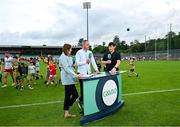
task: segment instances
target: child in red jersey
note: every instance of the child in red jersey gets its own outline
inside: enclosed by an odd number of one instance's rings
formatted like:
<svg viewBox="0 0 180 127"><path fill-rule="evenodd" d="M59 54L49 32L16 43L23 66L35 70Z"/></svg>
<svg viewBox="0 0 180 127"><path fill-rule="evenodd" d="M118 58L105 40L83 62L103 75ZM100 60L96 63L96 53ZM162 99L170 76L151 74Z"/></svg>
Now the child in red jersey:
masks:
<svg viewBox="0 0 180 127"><path fill-rule="evenodd" d="M55 83L56 77L56 65L53 61L52 59L50 62L49 60L49 67L48 65L49 71L49 78L47 84L48 86L51 82L52 85L54 81Z"/></svg>

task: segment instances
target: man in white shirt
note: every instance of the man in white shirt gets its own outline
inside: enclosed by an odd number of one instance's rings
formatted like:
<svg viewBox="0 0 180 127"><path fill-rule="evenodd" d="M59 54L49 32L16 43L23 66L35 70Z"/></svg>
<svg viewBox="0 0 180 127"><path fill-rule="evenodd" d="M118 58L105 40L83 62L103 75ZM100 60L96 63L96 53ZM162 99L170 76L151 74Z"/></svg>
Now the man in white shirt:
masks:
<svg viewBox="0 0 180 127"><path fill-rule="evenodd" d="M11 77L13 81L12 87L13 86L15 85L13 73L13 61L14 63L13 56L12 58L8 52L5 52L4 65L4 85L1 87L3 88L7 87L7 79L9 72L11 76Z"/></svg>
<svg viewBox="0 0 180 127"><path fill-rule="evenodd" d="M95 71L98 73L99 71L94 58L93 54L89 49L89 45L90 47L88 40L84 40L82 45L82 49L79 50L76 54L76 63L78 67L78 73L85 75L90 74L91 74L91 67L90 65L92 64ZM79 98L79 100L81 103L82 105L83 101L83 89L82 80L78 80L80 81L80 92L81 90L80 94L81 94Z"/></svg>

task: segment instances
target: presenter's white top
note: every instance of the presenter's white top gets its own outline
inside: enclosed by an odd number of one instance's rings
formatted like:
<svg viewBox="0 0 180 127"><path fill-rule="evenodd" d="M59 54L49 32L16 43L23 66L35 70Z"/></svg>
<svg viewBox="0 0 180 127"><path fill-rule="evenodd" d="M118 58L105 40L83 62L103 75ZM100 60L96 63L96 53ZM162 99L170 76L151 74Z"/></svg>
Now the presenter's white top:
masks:
<svg viewBox="0 0 180 127"><path fill-rule="evenodd" d="M78 72L82 74L91 74L91 69L90 64L88 64L86 63L86 59L91 59L91 64L92 62L93 68L97 71L98 70L94 57L92 52L88 50L86 51L85 51L82 49L80 49L76 54L76 63L78 67Z"/></svg>
<svg viewBox="0 0 180 127"><path fill-rule="evenodd" d="M9 58L5 57L4 60L5 64L4 68L7 69L12 69L13 67L13 58L11 57L7 57Z"/></svg>

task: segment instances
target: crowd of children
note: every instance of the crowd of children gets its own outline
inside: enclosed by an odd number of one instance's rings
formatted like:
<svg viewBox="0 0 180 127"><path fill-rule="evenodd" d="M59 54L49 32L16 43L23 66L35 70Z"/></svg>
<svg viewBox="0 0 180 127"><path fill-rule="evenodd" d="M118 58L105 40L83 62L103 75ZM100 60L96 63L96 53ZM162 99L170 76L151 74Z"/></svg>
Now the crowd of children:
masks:
<svg viewBox="0 0 180 127"><path fill-rule="evenodd" d="M28 59L21 56L16 56L12 57L8 52L5 52L4 59L4 61L0 61L0 84L2 84L1 88L2 87L3 88L7 87L8 82L7 79L9 79L8 76L10 74L12 81L12 86L13 86L17 89L23 90L25 82L27 82L28 89L33 89L32 85L36 84L36 79L37 81L40 77L42 80L43 76L39 74L40 70L40 60L36 58L30 58ZM52 56L48 56L48 57L42 59L42 63L43 62L47 65L46 70L46 75L44 83L46 84L46 86L52 85L55 84L55 87L58 83L56 79L56 70L57 72L56 62L54 61ZM128 66L129 64L129 71L128 76L130 77L134 75L137 77L139 76L135 71L135 58L130 58L129 61ZM98 65L98 69L101 70L102 66L101 65L101 60L96 59L96 64ZM60 79L61 78L57 79L60 80ZM3 66L4 64L4 68Z"/></svg>
<svg viewBox="0 0 180 127"><path fill-rule="evenodd" d="M39 61L38 59L32 58L28 59L21 56L16 56L12 57L8 52L5 52L4 58L4 62L0 61L0 83L3 85L0 87L5 88L6 88L8 83L9 83L7 79L8 79L8 75L10 74L12 79L12 86L13 86L17 89L23 90L25 85L25 82L27 82L28 86L27 84L28 89L33 89L32 85L36 84L35 80L38 80L40 76L42 79L42 75L39 75L40 66ZM5 77L4 78L4 81L2 81L3 76ZM3 70L3 67L2 65L4 65L4 70ZM3 74L3 72L4 71L4 75Z"/></svg>
<svg viewBox="0 0 180 127"><path fill-rule="evenodd" d="M43 76L39 74L40 70L40 59L34 58L26 58L22 56L14 56L13 58L9 52L5 52L4 58L3 61L0 61L0 83L2 88L5 88L9 85L6 85L10 82L8 76L10 74L12 81L12 86L16 88L17 89L23 90L26 83L28 89L33 89L32 85L36 84L36 80L41 79L43 79ZM57 70L56 63L53 58L52 56L49 56L45 58L42 58L42 62L46 63L47 65L47 69L46 73L45 82L44 82L46 85L47 86L55 84L55 86L58 84L56 80L56 72Z"/></svg>

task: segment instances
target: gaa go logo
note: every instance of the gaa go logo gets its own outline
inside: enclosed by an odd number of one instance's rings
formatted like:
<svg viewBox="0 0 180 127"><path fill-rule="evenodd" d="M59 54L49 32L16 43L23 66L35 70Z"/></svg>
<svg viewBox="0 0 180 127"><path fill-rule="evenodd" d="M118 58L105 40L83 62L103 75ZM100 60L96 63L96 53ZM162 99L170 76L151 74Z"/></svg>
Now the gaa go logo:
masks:
<svg viewBox="0 0 180 127"><path fill-rule="evenodd" d="M105 105L109 106L113 105L117 98L118 94L117 92L118 92L116 83L114 83L116 82L112 80L108 80L104 85L102 92L102 98Z"/></svg>

